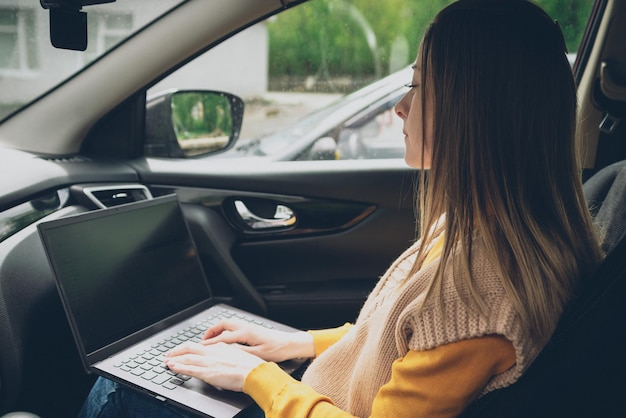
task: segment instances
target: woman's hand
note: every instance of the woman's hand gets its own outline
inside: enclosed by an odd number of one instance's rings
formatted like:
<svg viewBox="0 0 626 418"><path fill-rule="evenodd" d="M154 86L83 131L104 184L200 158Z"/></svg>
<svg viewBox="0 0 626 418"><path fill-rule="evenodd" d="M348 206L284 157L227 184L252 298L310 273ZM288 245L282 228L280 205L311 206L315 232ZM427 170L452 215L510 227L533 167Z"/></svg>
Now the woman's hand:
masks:
<svg viewBox="0 0 626 418"><path fill-rule="evenodd" d="M220 322L207 330L200 344L208 346L218 343L236 344L238 348L267 361L278 362L296 358L311 358L315 356L315 350L312 336L308 333L303 331L295 332L288 332L270 329L243 321L235 319L227 319Z"/></svg>
<svg viewBox="0 0 626 418"><path fill-rule="evenodd" d="M242 391L244 382L248 374L256 367L265 362L258 357L241 350L239 346L220 343L209 345L187 342L177 347L167 354L165 363L169 369L175 372L198 378L216 387L233 391Z"/></svg>

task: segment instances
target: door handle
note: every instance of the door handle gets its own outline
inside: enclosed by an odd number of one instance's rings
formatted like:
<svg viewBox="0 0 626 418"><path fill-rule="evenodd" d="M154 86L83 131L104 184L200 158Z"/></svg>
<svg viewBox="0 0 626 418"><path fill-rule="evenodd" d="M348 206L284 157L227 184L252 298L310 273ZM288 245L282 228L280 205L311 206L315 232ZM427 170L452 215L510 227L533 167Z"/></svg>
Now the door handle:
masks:
<svg viewBox="0 0 626 418"><path fill-rule="evenodd" d="M276 205L275 213L273 218L266 218L256 215L247 207L243 201L239 200L235 200L234 205L238 215L248 227L254 230L259 230L279 228L287 228L295 225L297 218L293 211L288 207L280 204Z"/></svg>

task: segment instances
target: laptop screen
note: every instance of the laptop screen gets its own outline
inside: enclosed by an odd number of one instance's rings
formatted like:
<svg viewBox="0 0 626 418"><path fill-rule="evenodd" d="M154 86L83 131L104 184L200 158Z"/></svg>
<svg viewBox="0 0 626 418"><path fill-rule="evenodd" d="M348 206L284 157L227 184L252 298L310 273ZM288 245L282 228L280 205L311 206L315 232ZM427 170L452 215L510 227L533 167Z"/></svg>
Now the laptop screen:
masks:
<svg viewBox="0 0 626 418"><path fill-rule="evenodd" d="M66 310L70 310L86 353L94 352L124 337L210 298L210 291L176 196L169 196L86 213L40 224L39 228L61 292L64 294Z"/></svg>

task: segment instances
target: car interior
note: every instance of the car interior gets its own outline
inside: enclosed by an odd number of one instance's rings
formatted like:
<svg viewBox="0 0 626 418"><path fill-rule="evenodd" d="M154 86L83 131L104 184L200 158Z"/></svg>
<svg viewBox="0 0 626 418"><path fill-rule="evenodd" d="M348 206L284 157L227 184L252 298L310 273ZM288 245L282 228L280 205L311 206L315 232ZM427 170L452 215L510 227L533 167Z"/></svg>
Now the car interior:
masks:
<svg viewBox="0 0 626 418"><path fill-rule="evenodd" d="M285 162L246 163L217 160L162 158L146 154L146 99L148 89L192 59L262 19L304 2L287 0L218 2L194 0L180 3L165 15L82 71L0 124L0 213L19 214L20 224L0 239L0 415L23 411L45 418L75 417L96 378L83 369L37 229L38 223L80 213L175 193L180 201L212 289L215 299L301 329L335 327L354 320L367 295L386 268L415 238L414 173L402 159ZM592 215L602 229L607 257L596 274L588 278L563 316L552 339L519 382L481 397L464 412L463 417L618 417L626 415L621 397L626 391L626 368L620 358L626 347L626 242L626 45L626 2L619 0L596 0L573 69L578 86L579 108L578 134L582 150L584 190Z"/></svg>

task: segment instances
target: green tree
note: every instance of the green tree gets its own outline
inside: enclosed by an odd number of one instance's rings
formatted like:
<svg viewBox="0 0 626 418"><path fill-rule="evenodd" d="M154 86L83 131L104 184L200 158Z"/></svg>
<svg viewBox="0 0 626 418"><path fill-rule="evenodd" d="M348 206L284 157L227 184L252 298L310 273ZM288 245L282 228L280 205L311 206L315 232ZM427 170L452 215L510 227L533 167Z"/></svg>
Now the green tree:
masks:
<svg viewBox="0 0 626 418"><path fill-rule="evenodd" d="M559 25L563 31L569 53L577 53L587 22L595 0L536 0L536 3L540 5L551 17L558 21Z"/></svg>
<svg viewBox="0 0 626 418"><path fill-rule="evenodd" d="M394 42L401 40L408 45L407 53L404 59L406 65L415 57L418 41L427 25L437 11L453 0L384 0L314 0L279 16L269 23L270 57L270 74L275 75L313 76L326 74L359 76L366 75L379 77L388 73L390 54Z"/></svg>
<svg viewBox="0 0 626 418"><path fill-rule="evenodd" d="M281 77L301 81L307 77L332 80L341 77L360 80L362 84L381 77L403 65L407 65L415 59L418 44L427 26L437 12L454 0L312 0L276 17L269 23L270 61L270 77ZM577 51L594 0L535 0L562 26L569 52Z"/></svg>
<svg viewBox="0 0 626 418"><path fill-rule="evenodd" d="M232 121L230 117L230 103L226 97L216 94L209 94L187 92L176 94L172 98L172 114L177 135L179 139L185 139L220 136L224 135L229 136L232 131Z"/></svg>
<svg viewBox="0 0 626 418"><path fill-rule="evenodd" d="M305 4L279 16L269 24L270 58L270 75L311 76L329 74L346 74L373 73L374 67L365 38L360 36L356 23L346 20L344 13L336 13L336 0L317 0Z"/></svg>

